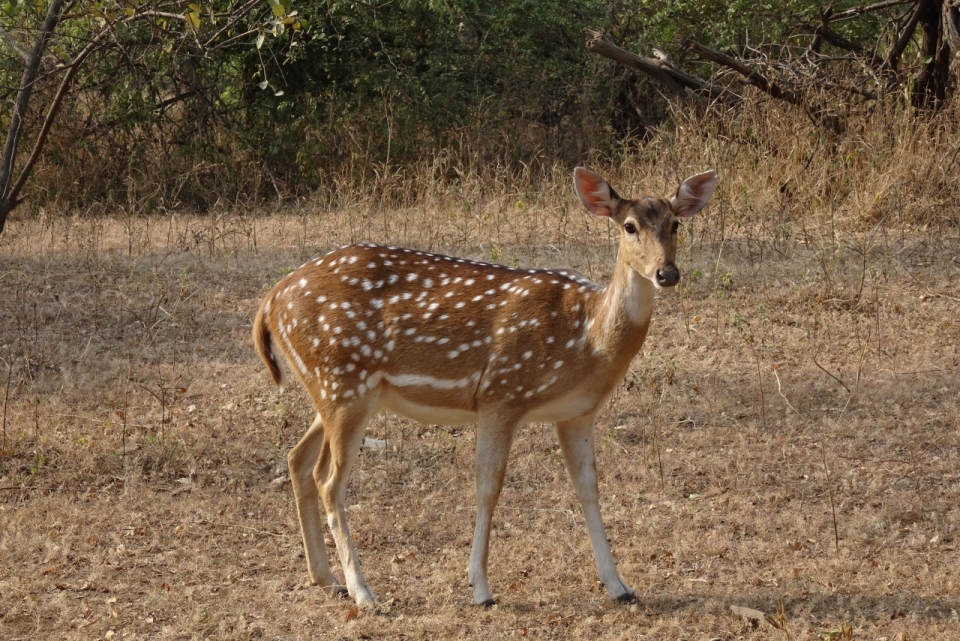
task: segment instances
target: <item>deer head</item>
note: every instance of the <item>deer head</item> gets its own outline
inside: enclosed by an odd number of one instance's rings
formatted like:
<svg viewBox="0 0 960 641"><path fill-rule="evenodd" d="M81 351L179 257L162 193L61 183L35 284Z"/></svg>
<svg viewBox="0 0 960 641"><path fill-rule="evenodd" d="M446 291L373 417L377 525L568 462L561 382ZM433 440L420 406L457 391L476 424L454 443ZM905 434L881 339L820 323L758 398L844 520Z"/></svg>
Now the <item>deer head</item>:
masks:
<svg viewBox="0 0 960 641"><path fill-rule="evenodd" d="M669 199L645 197L635 200L621 198L609 183L596 174L579 166L574 172L574 183L579 197L588 210L596 216L609 217L618 225L621 234L619 252L628 265L639 275L649 280L658 288L668 288L677 285L681 275L676 264L677 232L681 220L695 215L710 199L717 185L717 172L710 170L687 178L679 187L676 194Z"/></svg>

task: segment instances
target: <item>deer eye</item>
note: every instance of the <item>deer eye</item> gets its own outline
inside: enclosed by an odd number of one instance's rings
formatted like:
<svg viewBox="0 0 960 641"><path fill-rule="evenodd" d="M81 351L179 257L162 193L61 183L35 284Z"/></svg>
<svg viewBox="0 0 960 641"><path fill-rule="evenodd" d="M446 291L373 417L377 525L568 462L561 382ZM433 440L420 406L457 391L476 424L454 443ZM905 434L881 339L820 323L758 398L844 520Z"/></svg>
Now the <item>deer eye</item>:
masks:
<svg viewBox="0 0 960 641"><path fill-rule="evenodd" d="M624 226L624 230L629 234L636 234L637 230L634 224L630 222L626 222Z"/></svg>
<svg viewBox="0 0 960 641"><path fill-rule="evenodd" d="M674 220L671 227L671 232L672 234L676 234L678 230L680 224L679 221Z"/></svg>

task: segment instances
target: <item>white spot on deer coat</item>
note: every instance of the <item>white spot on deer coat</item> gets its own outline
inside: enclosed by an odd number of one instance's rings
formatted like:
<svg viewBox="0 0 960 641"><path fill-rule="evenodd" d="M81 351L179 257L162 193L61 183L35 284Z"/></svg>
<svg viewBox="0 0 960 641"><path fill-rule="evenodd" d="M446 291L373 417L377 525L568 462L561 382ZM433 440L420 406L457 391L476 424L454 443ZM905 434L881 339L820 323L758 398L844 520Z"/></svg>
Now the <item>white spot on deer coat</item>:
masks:
<svg viewBox="0 0 960 641"><path fill-rule="evenodd" d="M391 375L385 374L383 379L392 385L399 387L431 387L437 389L450 389L465 388L470 382L470 378L453 379L440 379L426 375L412 374Z"/></svg>

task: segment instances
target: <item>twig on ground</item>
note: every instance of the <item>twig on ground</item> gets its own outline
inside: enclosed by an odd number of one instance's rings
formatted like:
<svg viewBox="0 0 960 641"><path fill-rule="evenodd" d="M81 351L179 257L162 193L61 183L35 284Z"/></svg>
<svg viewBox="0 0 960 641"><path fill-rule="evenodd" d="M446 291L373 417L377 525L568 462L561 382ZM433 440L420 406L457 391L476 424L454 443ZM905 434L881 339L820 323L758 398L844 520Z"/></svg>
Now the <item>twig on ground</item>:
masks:
<svg viewBox="0 0 960 641"><path fill-rule="evenodd" d="M284 534L261 530L248 526L234 524L214 522L206 520L196 521L197 524L208 525L215 527L226 528L236 528L248 530L250 531L275 537L280 537L285 536Z"/></svg>
<svg viewBox="0 0 960 641"><path fill-rule="evenodd" d="M849 394L851 389L839 378L830 372L826 369L818 362L816 353L813 358L813 362L818 368L829 376L841 385Z"/></svg>

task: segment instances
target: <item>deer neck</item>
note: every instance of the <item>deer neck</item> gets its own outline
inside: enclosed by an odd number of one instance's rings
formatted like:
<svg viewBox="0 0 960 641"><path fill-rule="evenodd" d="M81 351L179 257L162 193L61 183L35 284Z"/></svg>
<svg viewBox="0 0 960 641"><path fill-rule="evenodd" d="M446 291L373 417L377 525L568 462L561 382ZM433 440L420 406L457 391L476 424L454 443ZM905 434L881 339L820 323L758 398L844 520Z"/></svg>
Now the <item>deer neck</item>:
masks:
<svg viewBox="0 0 960 641"><path fill-rule="evenodd" d="M627 264L620 253L616 263L612 280L599 297L595 298L593 308L590 312L588 337L596 352L618 357L626 356L633 357L642 345L651 317L654 299L654 285Z"/></svg>

